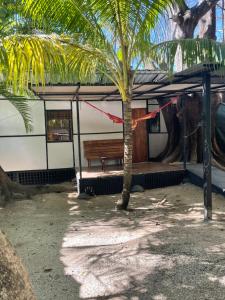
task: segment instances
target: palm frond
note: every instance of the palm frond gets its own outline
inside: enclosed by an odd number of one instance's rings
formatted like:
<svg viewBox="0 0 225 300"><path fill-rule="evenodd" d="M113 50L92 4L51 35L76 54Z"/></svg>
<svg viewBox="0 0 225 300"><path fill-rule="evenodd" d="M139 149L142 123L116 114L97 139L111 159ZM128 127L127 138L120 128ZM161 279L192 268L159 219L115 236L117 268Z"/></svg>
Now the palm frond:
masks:
<svg viewBox="0 0 225 300"><path fill-rule="evenodd" d="M5 81L8 85L12 86L15 93L23 92L24 88L28 88L28 84L37 84L35 85L43 84L51 78L54 82L56 78L64 80L65 76L65 59L63 46L60 43L55 35L50 36L40 35L14 35L2 39L2 43L0 49L0 72L2 77L2 81Z"/></svg>
<svg viewBox="0 0 225 300"><path fill-rule="evenodd" d="M201 63L211 64L220 64L221 66L225 66L225 44L213 40L205 39L183 39L179 40L175 40L171 41L163 42L157 45L152 46L149 52L149 56L157 63L159 67L164 69L172 73L176 70L175 61L176 57L176 53L179 51L182 56L182 61L184 68L186 68L197 65Z"/></svg>
<svg viewBox="0 0 225 300"><path fill-rule="evenodd" d="M130 65L133 58L137 53L139 57L144 57L148 49L151 36L151 32L158 20L159 15L163 13L165 8L182 0L128 0L95 0L91 1L75 0L23 0L24 8L26 15L30 16L39 23L43 23L43 20L47 20L50 25L52 22L53 28L57 23L63 32L72 34L76 33L78 38L77 42L81 44L88 44L95 48L105 49L116 57L116 54L120 48L124 51L125 46L128 53L125 58L128 66Z"/></svg>
<svg viewBox="0 0 225 300"><path fill-rule="evenodd" d="M10 102L17 110L21 116L23 120L26 131L27 132L31 132L33 128L32 123L32 118L30 108L26 97L24 96L17 96L8 90L4 84L0 84L0 95L2 96Z"/></svg>

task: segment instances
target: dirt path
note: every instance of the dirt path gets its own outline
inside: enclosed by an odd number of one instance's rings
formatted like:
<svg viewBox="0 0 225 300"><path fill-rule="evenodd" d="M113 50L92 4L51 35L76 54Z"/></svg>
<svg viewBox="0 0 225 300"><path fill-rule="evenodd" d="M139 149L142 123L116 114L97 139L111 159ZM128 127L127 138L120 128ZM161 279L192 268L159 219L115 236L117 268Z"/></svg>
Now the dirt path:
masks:
<svg viewBox="0 0 225 300"><path fill-rule="evenodd" d="M0 228L5 232L23 261L29 273L34 290L38 300L72 300L79 299L79 285L70 277L64 275L63 266L59 259L63 236L69 224L72 220L68 213L69 207L67 193L55 194L48 194L35 196L32 200L26 200L12 203L4 209L0 210Z"/></svg>
<svg viewBox="0 0 225 300"><path fill-rule="evenodd" d="M101 300L190 300L221 300L225 299L225 197L213 194L214 210L214 221L208 224L202 222L202 190L192 185L186 184L181 186L146 191L145 193L133 194L131 203L132 211L128 212L116 212L114 208L118 195L96 197L89 201L79 201L67 194L53 194L38 196L34 199L15 203L0 212L0 228L4 229L28 268L38 300L94 299ZM66 274L71 275L66 277L63 272L63 263Z"/></svg>

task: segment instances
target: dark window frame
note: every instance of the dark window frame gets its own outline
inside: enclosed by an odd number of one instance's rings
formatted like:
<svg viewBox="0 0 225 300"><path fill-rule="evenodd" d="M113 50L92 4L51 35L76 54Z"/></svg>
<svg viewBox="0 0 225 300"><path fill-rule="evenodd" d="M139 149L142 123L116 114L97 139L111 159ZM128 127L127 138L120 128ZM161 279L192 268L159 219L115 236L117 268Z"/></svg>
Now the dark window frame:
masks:
<svg viewBox="0 0 225 300"><path fill-rule="evenodd" d="M147 129L149 134L156 134L161 133L161 120L160 113L159 111L154 119L148 119L147 122ZM157 130L153 130L154 126L155 121L156 122L158 122Z"/></svg>
<svg viewBox="0 0 225 300"><path fill-rule="evenodd" d="M73 142L73 126L72 121L73 123L72 116L72 110L70 109L48 109L45 111L46 119L46 139L47 143L58 143ZM51 127L49 125L49 121L53 119L52 115L50 114L54 115L54 112L56 114L55 119L60 120L68 120L68 128L66 127L62 128L68 131L68 138L67 140L53 139L49 139L50 132L49 131ZM65 117L60 119L57 115L62 114L63 117L63 112L66 116ZM58 129L56 127L55 130L57 130ZM58 128L59 131L61 129L59 128ZM69 115L66 115L67 114Z"/></svg>

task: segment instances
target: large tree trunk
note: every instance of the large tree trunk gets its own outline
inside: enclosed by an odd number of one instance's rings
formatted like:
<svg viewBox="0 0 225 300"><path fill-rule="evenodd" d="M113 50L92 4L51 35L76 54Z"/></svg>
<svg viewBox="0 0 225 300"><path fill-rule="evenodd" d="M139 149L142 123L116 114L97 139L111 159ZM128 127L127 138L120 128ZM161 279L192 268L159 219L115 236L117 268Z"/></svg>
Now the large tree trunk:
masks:
<svg viewBox="0 0 225 300"><path fill-rule="evenodd" d="M18 300L34 300L36 299L32 291L32 290L28 275L22 264L20 259L19 259L11 245L6 238L4 234L0 230L0 246L1 244L0 251L0 300L9 300L13 299Z"/></svg>
<svg viewBox="0 0 225 300"><path fill-rule="evenodd" d="M204 16L200 19L199 24L199 36L200 38L204 38L206 37L211 39L216 40L216 7L214 7Z"/></svg>
<svg viewBox="0 0 225 300"><path fill-rule="evenodd" d="M168 133L168 139L167 146L159 156L158 159L164 162L171 162L183 160L183 114L186 113L186 125L187 131L186 133L187 137L186 142L187 156L187 160L193 162L202 162L202 130L199 125L201 120L202 110L202 98L196 94L189 96L185 95L183 96L185 103L185 110L181 104L181 100L180 98L174 112L174 107L170 107L166 110L163 111L165 121ZM171 28L173 32L173 38L177 39L182 38L192 38L196 27L199 21L199 38L207 38L214 39L215 37L216 24L215 15L215 6L218 1L210 1L200 0L198 5L196 5L192 8L189 8L186 4L182 5L176 5L172 12L173 18L172 16L173 23ZM215 117L218 96L213 96L212 103L212 132L214 153L218 156L222 154L219 151L215 138L215 122L213 121ZM178 53L176 61L178 71L181 71L183 67L182 60L182 56ZM158 100L159 104L162 105L164 100Z"/></svg>

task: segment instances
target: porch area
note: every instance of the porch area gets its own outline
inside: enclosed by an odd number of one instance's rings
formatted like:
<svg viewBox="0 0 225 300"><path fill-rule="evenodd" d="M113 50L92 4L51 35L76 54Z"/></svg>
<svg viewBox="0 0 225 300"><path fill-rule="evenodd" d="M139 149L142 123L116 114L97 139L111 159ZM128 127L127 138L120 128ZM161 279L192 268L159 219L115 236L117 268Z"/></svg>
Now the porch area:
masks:
<svg viewBox="0 0 225 300"><path fill-rule="evenodd" d="M153 162L144 162L142 163L137 163L133 164L132 172L133 176L132 181L132 185L140 185L147 189L156 188L175 185L179 184L183 181L185 174L182 164L165 164ZM113 194L122 192L123 178L123 173L122 166L106 166L104 171L99 167L83 168L81 178L79 177L80 173L77 173L77 180L79 183L80 192L85 192L86 189L92 189L96 195Z"/></svg>

